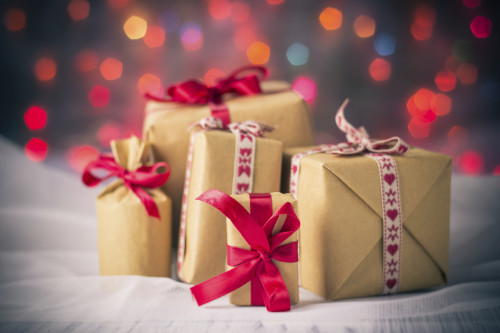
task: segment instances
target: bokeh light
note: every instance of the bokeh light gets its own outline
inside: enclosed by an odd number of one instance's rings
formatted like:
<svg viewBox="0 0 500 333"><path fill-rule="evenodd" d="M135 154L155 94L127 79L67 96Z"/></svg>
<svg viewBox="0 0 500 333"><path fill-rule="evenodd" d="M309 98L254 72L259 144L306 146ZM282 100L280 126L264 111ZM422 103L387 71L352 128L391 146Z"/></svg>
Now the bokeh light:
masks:
<svg viewBox="0 0 500 333"><path fill-rule="evenodd" d="M163 87L161 81L159 77L155 75L150 73L145 73L147 74L142 75L138 81L137 84L138 89L141 95L144 95L145 93L149 93L153 95L154 96L159 96L161 95L163 91Z"/></svg>
<svg viewBox="0 0 500 333"><path fill-rule="evenodd" d="M298 66L306 64L309 58L309 49L304 45L298 42L294 43L288 48L286 52L286 56L291 65Z"/></svg>
<svg viewBox="0 0 500 333"><path fill-rule="evenodd" d="M451 91L455 89L457 78L456 80L456 76L453 72L446 70L441 70L436 74L435 79L435 83L439 90L446 92Z"/></svg>
<svg viewBox="0 0 500 333"><path fill-rule="evenodd" d="M374 41L374 47L377 53L381 56L385 56L392 55L395 51L396 46L396 42L393 36L390 35L385 33L382 33L378 35Z"/></svg>
<svg viewBox="0 0 500 333"><path fill-rule="evenodd" d="M164 29L161 27L157 25L150 25L147 29L145 36L143 38L144 43L149 47L152 48L156 48L162 46L164 43L166 34Z"/></svg>
<svg viewBox="0 0 500 333"><path fill-rule="evenodd" d="M182 25L179 31L182 44L186 50L191 51L200 49L203 44L203 37L200 26L198 24L191 22L187 22Z"/></svg>
<svg viewBox="0 0 500 333"><path fill-rule="evenodd" d="M430 90L425 88L422 88L417 91L418 92L414 95L413 100L416 106L421 112L425 112L431 108L431 101L433 98L435 94Z"/></svg>
<svg viewBox="0 0 500 333"><path fill-rule="evenodd" d="M46 81L51 80L56 76L57 70L57 65L55 61L50 58L46 57L42 57L37 60L37 61L34 66L34 73L38 80L42 81Z"/></svg>
<svg viewBox="0 0 500 333"><path fill-rule="evenodd" d="M250 6L246 3L242 1L233 1L231 5L231 20L237 23L242 23L247 21L250 17Z"/></svg>
<svg viewBox="0 0 500 333"><path fill-rule="evenodd" d="M125 7L131 0L107 0L109 6L114 9L117 9Z"/></svg>
<svg viewBox="0 0 500 333"><path fill-rule="evenodd" d="M327 7L320 13L319 18L320 23L325 30L336 30L340 28L342 24L342 12L335 8L331 7Z"/></svg>
<svg viewBox="0 0 500 333"><path fill-rule="evenodd" d="M294 91L302 97L306 102L311 103L313 102L316 96L316 86L315 82L311 79L307 77L299 77L293 82L292 86L292 90Z"/></svg>
<svg viewBox="0 0 500 333"><path fill-rule="evenodd" d="M21 10L16 8L12 8L12 9L7 10L4 16L4 23L7 29L8 30L13 32L15 31L19 31L24 29L26 22L26 17L25 12Z"/></svg>
<svg viewBox="0 0 500 333"><path fill-rule="evenodd" d="M101 145L107 147L110 145L110 141L112 140L116 140L120 139L120 136L121 132L119 128L116 124L110 122L105 124L100 127L97 133L97 137Z"/></svg>
<svg viewBox="0 0 500 333"><path fill-rule="evenodd" d="M210 68L205 74L203 79L206 85L212 86L216 84L216 80L222 78L226 76L226 73L223 71L217 68Z"/></svg>
<svg viewBox="0 0 500 333"><path fill-rule="evenodd" d="M278 5L283 3L285 1L283 0L266 0L268 4L273 5Z"/></svg>
<svg viewBox="0 0 500 333"><path fill-rule="evenodd" d="M492 27L492 23L490 19L486 17L479 15L473 19L473 20L470 25L471 30L475 37L480 38L486 38L490 36L491 35Z"/></svg>
<svg viewBox="0 0 500 333"><path fill-rule="evenodd" d="M475 8L480 6L481 4L481 0L462 0L465 6L469 8Z"/></svg>
<svg viewBox="0 0 500 333"><path fill-rule="evenodd" d="M443 116L449 114L451 110L452 106L452 101L450 97L446 95L441 93L437 93L432 97L430 105L431 110L438 116Z"/></svg>
<svg viewBox="0 0 500 333"><path fill-rule="evenodd" d="M90 91L88 95L89 100L92 105L97 108L103 107L107 105L108 105L110 98L110 93L109 89L101 85L95 85Z"/></svg>
<svg viewBox="0 0 500 333"><path fill-rule="evenodd" d="M456 73L457 77L461 84L468 85L475 83L477 79L478 75L478 70L476 66L472 64L468 63L463 63L458 66Z"/></svg>
<svg viewBox="0 0 500 333"><path fill-rule="evenodd" d="M498 176L500 175L500 164L496 165L496 166L493 171L493 175Z"/></svg>
<svg viewBox="0 0 500 333"><path fill-rule="evenodd" d="M459 66L462 62L462 61L455 56L454 55L450 55L446 60L444 66L445 69L450 71L455 72Z"/></svg>
<svg viewBox="0 0 500 333"><path fill-rule="evenodd" d="M417 139L422 139L428 137L430 132L430 123L428 122L423 121L420 119L416 117L415 117L410 120L408 127L409 132L412 136L413 137Z"/></svg>
<svg viewBox="0 0 500 333"><path fill-rule="evenodd" d="M383 59L379 58L375 58L377 59L373 60L369 67L369 72L371 77L376 81L384 81L390 78L391 72L391 64L387 61Z"/></svg>
<svg viewBox="0 0 500 333"><path fill-rule="evenodd" d="M85 49L83 50L82 50L76 55L75 60L75 64L78 70L82 72L88 72L93 70L98 67L99 61L99 57L97 53L93 51Z"/></svg>
<svg viewBox="0 0 500 333"><path fill-rule="evenodd" d="M252 43L249 47L246 52L248 58L251 63L254 64L259 65L267 63L270 57L270 47L266 44L262 42L258 41Z"/></svg>
<svg viewBox="0 0 500 333"><path fill-rule="evenodd" d="M24 148L24 150L26 157L30 160L34 162L39 162L43 161L46 157L48 152L48 144L43 140L39 138L31 138L26 144Z"/></svg>
<svg viewBox="0 0 500 333"><path fill-rule="evenodd" d="M415 12L415 20L414 22L419 26L424 28L428 28L433 27L436 21L436 13L434 9L430 7L426 6L420 6Z"/></svg>
<svg viewBox="0 0 500 333"><path fill-rule="evenodd" d="M221 20L227 18L231 15L231 4L229 1L225 0L210 0L208 6L209 12L212 17L216 20Z"/></svg>
<svg viewBox="0 0 500 333"><path fill-rule="evenodd" d="M241 51L246 51L255 40L257 39L255 31L252 29L247 27L243 27L237 29L233 38L234 43L237 48Z"/></svg>
<svg viewBox="0 0 500 333"><path fill-rule="evenodd" d="M122 67L122 62L114 58L110 57L107 57L101 64L99 68L100 72L104 79L109 80L115 80L121 77L122 73L123 65Z"/></svg>
<svg viewBox="0 0 500 333"><path fill-rule="evenodd" d="M67 7L68 13L70 17L74 20L79 21L77 20L82 20L88 17L90 9L90 5L88 1L84 0L71 0Z"/></svg>
<svg viewBox="0 0 500 333"><path fill-rule="evenodd" d="M46 126L47 120L47 112L42 108L38 106L31 106L26 112L24 115L24 121L27 127L31 130L38 130L42 129Z"/></svg>
<svg viewBox="0 0 500 333"><path fill-rule="evenodd" d="M433 31L433 27L423 27L414 22L411 27L411 32L414 38L419 41L423 41L428 40L432 37Z"/></svg>
<svg viewBox="0 0 500 333"><path fill-rule="evenodd" d="M125 33L129 39L133 40L140 39L144 37L147 31L147 22L143 18L136 16L132 16L128 18L124 24L123 28Z"/></svg>
<svg viewBox="0 0 500 333"><path fill-rule="evenodd" d="M81 173L90 162L96 160L99 154L98 150L92 146L86 145L79 146L74 146L69 149L67 153L67 158L70 165L77 172Z"/></svg>
<svg viewBox="0 0 500 333"><path fill-rule="evenodd" d="M483 164L484 164L482 155L478 152L474 150L469 150L463 153L459 159L459 170L464 173L470 175L476 175L480 174L483 170Z"/></svg>
<svg viewBox="0 0 500 333"><path fill-rule="evenodd" d="M468 136L468 131L464 128L460 126L454 126L448 131L447 136L448 142L452 145L456 147L458 147L462 145L467 142Z"/></svg>
<svg viewBox="0 0 500 333"><path fill-rule="evenodd" d="M361 38L365 38L373 36L375 32L376 28L376 23L374 19L366 15L359 15L354 22L353 27L356 34Z"/></svg>

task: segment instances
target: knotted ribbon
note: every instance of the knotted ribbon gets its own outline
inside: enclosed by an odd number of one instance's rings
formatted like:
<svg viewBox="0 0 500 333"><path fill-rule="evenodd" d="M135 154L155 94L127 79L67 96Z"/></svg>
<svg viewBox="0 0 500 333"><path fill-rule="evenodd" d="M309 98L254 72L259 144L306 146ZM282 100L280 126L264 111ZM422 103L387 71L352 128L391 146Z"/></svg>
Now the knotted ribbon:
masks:
<svg viewBox="0 0 500 333"><path fill-rule="evenodd" d="M299 229L300 223L293 209L292 205L288 202L281 206L275 213L268 217L260 211L250 213L236 200L223 192L216 190L209 190L196 198L213 206L226 216L233 224L250 246L250 250L235 247L228 245L227 251L228 265L235 267L230 270L191 288L192 294L200 306L218 298L239 288L254 278L257 282L256 292L252 283L252 294L258 292L263 303L253 301L256 297L252 295L251 305L265 305L268 311L274 312L290 310L290 297L282 275L272 260L290 263L298 261L297 246L297 241L282 245L291 235ZM272 207L271 196L250 194L250 201L255 200ZM273 228L280 217L285 218L282 228L278 233L272 235Z"/></svg>
<svg viewBox="0 0 500 333"><path fill-rule="evenodd" d="M229 131L235 134L236 139L235 148L235 155L232 188L232 194L238 194L252 192L255 155L255 138L263 136L264 132L268 131L272 131L274 127L254 121L235 122L226 125L220 118L211 116L201 119L200 121L190 126L188 130L195 129L209 131L217 130L222 131ZM187 213L187 204L193 155L193 151L195 132L191 136L187 160L181 212L181 217L179 233L178 256L177 266L178 270L178 275L182 280L182 265L184 260L185 242L185 233Z"/></svg>
<svg viewBox="0 0 500 333"><path fill-rule="evenodd" d="M137 196L143 204L147 211L148 215L159 219L160 217L158 209L151 195L141 187L150 188L155 188L159 187L165 183L169 177L170 173L170 169L167 163L163 162L158 162L151 166L142 166L133 171L129 171L117 163L111 155L104 154L99 156L97 160L90 162L86 167L82 176L82 180L85 185L92 187L112 177L116 177L121 178L125 186ZM92 173L99 169L106 170L108 173L102 177L96 176ZM168 170L162 173L155 173L160 167L164 167Z"/></svg>
<svg viewBox="0 0 500 333"><path fill-rule="evenodd" d="M146 98L152 100L160 102L174 102L188 104L209 104L212 116L220 118L226 126L230 122L229 111L223 101L223 96L227 94L248 95L253 95L261 93L259 73L265 80L268 76L268 70L260 66L246 66L238 69L225 78L218 79L215 85L211 86L200 82L197 80L190 80L172 85L165 90L168 97L159 98L148 93L144 94ZM241 75L245 72L251 72L251 74L245 75Z"/></svg>
<svg viewBox="0 0 500 333"><path fill-rule="evenodd" d="M297 154L292 157L290 176L290 192L297 198L300 161L305 156L317 153L325 153L339 155L346 155L363 154L376 161L379 170L381 190L383 222L383 280L381 294L391 294L397 292L399 286L402 244L402 214L398 173L396 161L391 155L401 155L408 151L409 147L400 137L393 137L383 140L371 140L364 127L355 128L345 119L344 110L349 100L347 98L337 112L335 119L338 128L346 134L347 142L338 144L322 145L317 148Z"/></svg>

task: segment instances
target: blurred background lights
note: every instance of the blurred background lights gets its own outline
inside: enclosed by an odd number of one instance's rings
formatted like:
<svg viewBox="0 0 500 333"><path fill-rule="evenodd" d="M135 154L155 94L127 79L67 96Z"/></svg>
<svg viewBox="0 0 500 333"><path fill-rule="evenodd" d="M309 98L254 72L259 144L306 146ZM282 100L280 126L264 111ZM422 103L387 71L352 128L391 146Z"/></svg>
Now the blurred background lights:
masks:
<svg viewBox="0 0 500 333"><path fill-rule="evenodd" d="M67 158L70 165L74 170L80 173L84 170L87 164L92 161L97 159L99 153L97 149L91 146L87 145L83 145L79 146L75 146L70 148L67 153Z"/></svg>
<svg viewBox="0 0 500 333"><path fill-rule="evenodd" d="M417 139L422 139L428 137L430 132L430 123L428 122L423 121L417 117L413 117L410 121L408 127L409 132L412 136L413 137Z"/></svg>
<svg viewBox="0 0 500 333"><path fill-rule="evenodd" d="M200 26L198 24L191 22L187 22L182 25L179 31L182 44L186 50L191 51L200 49L203 44L203 37Z"/></svg>
<svg viewBox="0 0 500 333"><path fill-rule="evenodd" d="M475 8L480 6L481 4L481 0L462 0L465 6L469 8Z"/></svg>
<svg viewBox="0 0 500 333"><path fill-rule="evenodd" d="M452 101L450 97L446 95L441 93L436 93L432 98L430 103L430 107L433 112L434 113L438 116L443 116L449 114L451 110L452 106Z"/></svg>
<svg viewBox="0 0 500 333"><path fill-rule="evenodd" d="M268 62L270 57L270 47L266 44L262 42L258 41L252 43L249 47L246 52L248 59L251 63L256 65L260 65L264 64Z"/></svg>
<svg viewBox="0 0 500 333"><path fill-rule="evenodd" d="M47 112L42 108L38 106L31 106L26 112L24 115L24 121L27 127L31 130L38 130L42 129L46 126L47 120Z"/></svg>
<svg viewBox="0 0 500 333"><path fill-rule="evenodd" d="M210 68L205 74L203 78L204 81L206 85L212 86L216 84L217 80L226 76L226 73L223 71L217 68Z"/></svg>
<svg viewBox="0 0 500 333"><path fill-rule="evenodd" d="M75 65L79 71L84 72L88 72L93 70L98 67L99 61L99 57L97 53L93 51L85 49L83 50L82 50L76 55L75 60Z"/></svg>
<svg viewBox="0 0 500 333"><path fill-rule="evenodd" d="M136 16L132 16L128 18L124 24L123 28L125 33L129 39L134 40L143 38L145 36L147 29L147 22L143 18Z"/></svg>
<svg viewBox="0 0 500 333"><path fill-rule="evenodd" d="M110 90L105 87L101 85L95 85L90 91L88 95L89 100L92 105L97 108L103 107L107 105L108 105L110 98Z"/></svg>
<svg viewBox="0 0 500 333"><path fill-rule="evenodd" d="M143 95L146 93L150 93L154 96L162 96L163 91L163 87L161 81L159 77L155 75L150 73L145 73L147 74L142 75L138 81L137 84L138 89L140 94Z"/></svg>
<svg viewBox="0 0 500 333"><path fill-rule="evenodd" d="M250 28L246 27L241 27L236 30L233 40L236 47L238 49L241 51L246 51L251 44L255 41L256 41L256 34L254 30Z"/></svg>
<svg viewBox="0 0 500 333"><path fill-rule="evenodd" d="M164 29L161 27L157 25L150 25L147 29L145 36L143 38L144 43L149 47L152 48L156 48L162 46L164 43L166 34Z"/></svg>
<svg viewBox="0 0 500 333"><path fill-rule="evenodd" d="M41 81L47 81L53 79L56 75L57 69L57 65L55 61L50 58L46 57L40 57L36 62L34 66L34 68L35 76Z"/></svg>
<svg viewBox="0 0 500 333"><path fill-rule="evenodd" d="M21 10L16 8L12 8L12 9L7 10L5 14L4 15L4 23L7 29L8 30L13 32L15 31L19 31L24 29L26 22L26 17L25 12Z"/></svg>
<svg viewBox="0 0 500 333"><path fill-rule="evenodd" d="M459 168L463 173L471 175L476 175L480 174L483 170L483 158L480 153L474 150L468 150L460 156L459 161Z"/></svg>
<svg viewBox="0 0 500 333"><path fill-rule="evenodd" d="M90 9L90 5L88 1L84 0L71 0L68 5L67 7L68 13L71 18L76 21L86 19L89 14Z"/></svg>
<svg viewBox="0 0 500 333"><path fill-rule="evenodd" d="M227 0L210 0L208 6L209 12L213 19L220 20L225 19L229 17L231 13L231 3Z"/></svg>
<svg viewBox="0 0 500 333"><path fill-rule="evenodd" d="M475 83L477 79L478 75L478 70L476 66L472 64L468 63L463 63L458 66L456 73L457 77L461 84L467 85Z"/></svg>
<svg viewBox="0 0 500 333"><path fill-rule="evenodd" d="M114 9L122 8L128 4L131 0L107 0L109 6Z"/></svg>
<svg viewBox="0 0 500 333"><path fill-rule="evenodd" d="M122 73L122 62L114 58L110 57L107 57L101 64L99 68L100 72L104 79L109 80L115 80L121 77Z"/></svg>
<svg viewBox="0 0 500 333"><path fill-rule="evenodd" d="M376 23L374 19L368 16L364 15L359 15L354 22L353 27L356 34L361 38L365 38L373 36L375 32L376 28Z"/></svg>
<svg viewBox="0 0 500 333"><path fill-rule="evenodd" d="M117 124L115 124L111 122L105 124L100 127L97 133L97 137L99 141L102 146L109 147L111 139L112 140L116 140L120 139L121 132Z"/></svg>
<svg viewBox="0 0 500 333"><path fill-rule="evenodd" d="M268 4L273 5L278 5L283 3L285 1L283 0L266 0Z"/></svg>
<svg viewBox="0 0 500 333"><path fill-rule="evenodd" d="M430 7L426 6L421 6L415 11L413 24L411 25L410 29L413 36L416 40L421 41L429 40L432 36L434 27L436 20L436 13L434 9Z"/></svg>
<svg viewBox="0 0 500 333"><path fill-rule="evenodd" d="M329 7L327 7L320 13L319 18L320 23L325 30L336 30L340 28L342 24L342 12L335 8Z"/></svg>
<svg viewBox="0 0 500 333"><path fill-rule="evenodd" d="M473 56L473 48L470 42L466 40L458 39L460 40L455 41L452 46L452 51L453 55L461 61L469 61Z"/></svg>
<svg viewBox="0 0 500 333"><path fill-rule="evenodd" d="M435 79L435 83L439 90L446 92L451 91L455 89L456 83L456 76L453 72L446 70L441 70L436 74Z"/></svg>
<svg viewBox="0 0 500 333"><path fill-rule="evenodd" d="M43 140L39 138L31 138L26 144L24 150L25 154L27 158L34 162L39 162L43 161L46 157L48 152L48 144Z"/></svg>
<svg viewBox="0 0 500 333"><path fill-rule="evenodd" d="M378 35L374 41L374 47L377 53L381 56L385 56L392 55L395 51L396 46L396 42L394 38L390 35L385 33L382 33Z"/></svg>
<svg viewBox="0 0 500 333"><path fill-rule="evenodd" d="M471 30L475 37L480 38L486 38L490 36L491 35L492 27L492 23L490 19L486 17L479 15L472 20L472 21L470 25Z"/></svg>
<svg viewBox="0 0 500 333"><path fill-rule="evenodd" d="M316 86L315 82L311 79L307 77L299 77L293 82L292 86L292 90L294 91L302 97L306 102L311 103L313 102L316 96Z"/></svg>
<svg viewBox="0 0 500 333"><path fill-rule="evenodd" d="M375 58L377 59L373 60L369 67L369 72L371 77L376 81L384 81L390 78L391 72L391 64L387 61L383 59L379 58Z"/></svg>
<svg viewBox="0 0 500 333"><path fill-rule="evenodd" d="M250 17L250 6L246 3L242 1L233 1L231 5L231 18L234 22L239 23L247 22Z"/></svg>
<svg viewBox="0 0 500 333"><path fill-rule="evenodd" d="M464 127L458 126L454 126L448 131L447 136L448 142L452 145L456 147L459 147L466 143L468 139L468 132Z"/></svg>
<svg viewBox="0 0 500 333"><path fill-rule="evenodd" d="M298 66L303 65L307 63L309 56L309 50L307 47L300 43L294 43L287 49L286 54L286 56L291 65Z"/></svg>

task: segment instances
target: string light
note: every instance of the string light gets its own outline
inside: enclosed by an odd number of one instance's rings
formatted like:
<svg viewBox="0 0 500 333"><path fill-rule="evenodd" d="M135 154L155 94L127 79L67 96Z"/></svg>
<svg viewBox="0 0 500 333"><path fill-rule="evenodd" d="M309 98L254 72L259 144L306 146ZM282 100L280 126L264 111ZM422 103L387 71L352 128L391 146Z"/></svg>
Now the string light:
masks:
<svg viewBox="0 0 500 333"><path fill-rule="evenodd" d="M30 130L38 130L42 129L46 126L47 120L47 112L42 108L38 106L31 106L26 112L23 117L26 125Z"/></svg>
<svg viewBox="0 0 500 333"><path fill-rule="evenodd" d="M143 38L145 36L147 29L147 22L143 18L136 16L132 16L128 18L124 24L123 28L125 33L129 39L134 40Z"/></svg>
<svg viewBox="0 0 500 333"><path fill-rule="evenodd" d="M246 53L249 60L252 64L256 64L259 65L267 63L270 57L270 49L268 45L262 42L258 41L251 43Z"/></svg>
<svg viewBox="0 0 500 333"><path fill-rule="evenodd" d="M320 23L325 30L336 30L340 28L342 24L342 12L335 8L331 7L327 7L320 13L319 18Z"/></svg>
<svg viewBox="0 0 500 333"><path fill-rule="evenodd" d="M12 32L19 31L23 30L25 26L26 22L26 17L25 12L21 10L16 8L12 8L12 9L7 10L4 16L4 23L7 29L8 30Z"/></svg>
<svg viewBox="0 0 500 333"><path fill-rule="evenodd" d="M43 161L46 157L48 152L48 144L43 140L39 138L31 138L27 143L24 148L24 150L26 157L30 160L34 162L39 162Z"/></svg>

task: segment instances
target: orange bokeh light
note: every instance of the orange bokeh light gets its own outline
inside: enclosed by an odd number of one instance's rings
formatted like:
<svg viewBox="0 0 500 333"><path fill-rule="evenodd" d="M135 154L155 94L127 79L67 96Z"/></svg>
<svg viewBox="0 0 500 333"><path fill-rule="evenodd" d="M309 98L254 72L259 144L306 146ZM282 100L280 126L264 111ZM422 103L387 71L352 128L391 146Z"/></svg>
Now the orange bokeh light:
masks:
<svg viewBox="0 0 500 333"><path fill-rule="evenodd" d="M229 1L225 0L210 0L208 6L209 12L212 17L217 20L221 20L229 17L231 13L231 4Z"/></svg>
<svg viewBox="0 0 500 333"><path fill-rule="evenodd" d="M246 3L242 1L234 1L231 5L231 18L234 22L241 23L247 21L250 17L250 6Z"/></svg>
<svg viewBox="0 0 500 333"><path fill-rule="evenodd" d="M89 50L86 49L82 50L76 55L75 60L75 64L78 69L82 72L88 72L94 69L98 66L99 61L99 57L96 52Z"/></svg>
<svg viewBox="0 0 500 333"><path fill-rule="evenodd" d="M223 71L219 69L215 68L212 68L208 70L204 76L204 81L207 85L211 86L216 84L216 80L218 79L226 76L226 73Z"/></svg>
<svg viewBox="0 0 500 333"><path fill-rule="evenodd" d="M246 54L251 63L256 64L263 64L267 63L270 57L270 49L268 45L262 42L258 41L254 42L253 42L247 50Z"/></svg>
<svg viewBox="0 0 500 333"><path fill-rule="evenodd" d="M379 58L377 58L370 64L369 68L369 72L372 78L376 81L383 81L388 80L391 74L391 64L387 61L383 59Z"/></svg>
<svg viewBox="0 0 500 333"><path fill-rule="evenodd" d="M4 23L8 31L19 31L24 29L26 22L26 17L25 13L21 10L16 8L8 9L4 16Z"/></svg>
<svg viewBox="0 0 500 333"><path fill-rule="evenodd" d="M70 17L74 20L82 20L88 17L90 9L90 3L85 0L71 0L67 7L68 12Z"/></svg>
<svg viewBox="0 0 500 333"><path fill-rule="evenodd" d="M434 95L434 96L431 100L430 106L432 111L438 116L441 116L449 114L451 110L452 105L452 101L450 97L446 95L441 93L438 93Z"/></svg>
<svg viewBox="0 0 500 333"><path fill-rule="evenodd" d="M47 81L52 79L56 76L57 70L57 65L55 61L47 57L42 57L35 63L34 68L34 73L38 80L43 81Z"/></svg>
<svg viewBox="0 0 500 333"><path fill-rule="evenodd" d="M42 161L46 158L48 150L48 144L43 140L39 138L33 138L29 140L25 146L24 151L27 158L34 162L40 162Z"/></svg>
<svg viewBox="0 0 500 333"><path fill-rule="evenodd" d="M99 68L100 72L104 79L109 80L115 80L121 77L123 66L122 67L122 62L114 58L108 57L101 64Z"/></svg>
<svg viewBox="0 0 500 333"><path fill-rule="evenodd" d="M451 90L455 89L456 83L456 76L453 72L446 70L441 70L436 74L435 79L435 83L438 88L439 89L444 92L453 91Z"/></svg>
<svg viewBox="0 0 500 333"><path fill-rule="evenodd" d="M430 130L430 124L429 122L425 122L416 117L413 117L410 122L408 126L408 129L413 138L425 138L429 136Z"/></svg>
<svg viewBox="0 0 500 333"><path fill-rule="evenodd" d="M150 48L154 48L162 46L164 43L166 34L164 29L161 27L157 25L151 25L153 26L148 26L145 36L143 38L144 43Z"/></svg>
<svg viewBox="0 0 500 333"><path fill-rule="evenodd" d="M448 132L447 136L448 142L454 146L458 146L462 145L467 141L468 137L468 131L464 128L460 126L453 126Z"/></svg>
<svg viewBox="0 0 500 333"><path fill-rule="evenodd" d="M257 39L256 34L254 30L249 28L243 27L238 29L237 29L235 34L233 38L235 45L240 51L244 51L248 49L252 43Z"/></svg>
<svg viewBox="0 0 500 333"><path fill-rule="evenodd" d="M430 90L424 88L420 88L414 96L413 98L415 105L418 109L419 110L425 112L430 109L431 103L431 101L435 94Z"/></svg>
<svg viewBox="0 0 500 333"><path fill-rule="evenodd" d="M321 12L319 16L319 20L322 26L325 30L335 30L340 28L342 24L342 11L341 13L338 9L331 7L327 7Z"/></svg>
<svg viewBox="0 0 500 333"><path fill-rule="evenodd" d="M419 25L416 22L412 24L411 28L411 32L414 38L419 41L423 41L427 40L431 38L433 33L433 28L432 26L428 27L423 27Z"/></svg>
<svg viewBox="0 0 500 333"><path fill-rule="evenodd" d="M364 15L360 15L354 22L353 27L355 31L356 34L361 38L365 38L373 36L375 32L376 28L376 24L374 19L368 16Z"/></svg>
<svg viewBox="0 0 500 333"><path fill-rule="evenodd" d="M91 146L85 145L81 146L75 146L70 148L67 153L67 158L71 167L78 172L82 172L88 164L90 162L96 160L99 154L98 150Z"/></svg>
<svg viewBox="0 0 500 333"><path fill-rule="evenodd" d="M463 64L459 65L456 72L458 80L463 84L466 85L472 84L476 82L478 75L478 70L476 66L472 64L468 63L461 63Z"/></svg>
<svg viewBox="0 0 500 333"><path fill-rule="evenodd" d="M161 95L163 91L163 87L161 81L159 77L155 75L150 73L145 73L147 74L142 75L140 79L138 80L137 85L139 91L142 96L146 93L150 93L154 96L159 96Z"/></svg>
<svg viewBox="0 0 500 333"><path fill-rule="evenodd" d="M130 16L124 24L123 29L128 38L133 40L142 38L145 36L147 29L147 23L144 19L137 16Z"/></svg>

